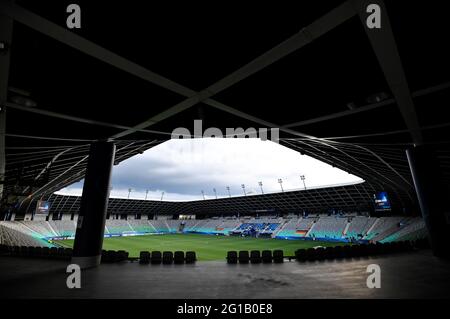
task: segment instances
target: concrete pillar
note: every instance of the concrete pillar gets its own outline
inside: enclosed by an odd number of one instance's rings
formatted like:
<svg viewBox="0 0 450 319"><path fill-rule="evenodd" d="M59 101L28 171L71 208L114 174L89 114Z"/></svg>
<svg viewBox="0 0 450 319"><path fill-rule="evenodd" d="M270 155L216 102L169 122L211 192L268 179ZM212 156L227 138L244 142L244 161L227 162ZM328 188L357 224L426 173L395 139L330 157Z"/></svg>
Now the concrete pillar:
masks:
<svg viewBox="0 0 450 319"><path fill-rule="evenodd" d="M430 243L435 256L441 257L446 259L450 258L450 210L448 200L449 193L447 185L443 182L439 164L432 148L426 145L421 145L407 150L407 156L417 195L422 215L426 224L428 230Z"/></svg>
<svg viewBox="0 0 450 319"><path fill-rule="evenodd" d="M86 174L85 177L75 238L72 263L77 264L82 268L96 267L100 264L105 222L110 190L110 181L115 152L115 145L111 142L96 142L91 144Z"/></svg>

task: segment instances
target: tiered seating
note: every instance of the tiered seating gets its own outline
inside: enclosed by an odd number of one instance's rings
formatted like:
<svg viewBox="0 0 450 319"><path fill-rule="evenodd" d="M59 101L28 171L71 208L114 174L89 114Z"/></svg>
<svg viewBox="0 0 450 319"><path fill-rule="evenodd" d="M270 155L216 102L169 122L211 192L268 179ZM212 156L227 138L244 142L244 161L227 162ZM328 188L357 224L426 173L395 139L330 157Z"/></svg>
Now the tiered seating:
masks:
<svg viewBox="0 0 450 319"><path fill-rule="evenodd" d="M121 234L127 232L133 232L133 230L130 226L127 220L107 220L106 222L106 226L110 234Z"/></svg>
<svg viewBox="0 0 450 319"><path fill-rule="evenodd" d="M166 221L167 220L150 220L150 222L156 230L156 232L161 233L165 233L170 232L170 230Z"/></svg>
<svg viewBox="0 0 450 319"><path fill-rule="evenodd" d="M425 223L422 218L414 218L408 222L397 231L390 235L379 241L384 243L396 241L415 240L425 238L427 233Z"/></svg>
<svg viewBox="0 0 450 319"><path fill-rule="evenodd" d="M222 220L216 219L209 219L211 220L206 220L206 222L200 224L200 223L193 228L193 231L203 233L217 233L218 231L217 229L219 228L220 230L220 225L222 222Z"/></svg>
<svg viewBox="0 0 450 319"><path fill-rule="evenodd" d="M178 232L179 230L180 225L180 221L178 220L167 220L167 224L169 227L169 231L172 232Z"/></svg>
<svg viewBox="0 0 450 319"><path fill-rule="evenodd" d="M54 231L56 232L58 236L65 237L71 237L75 236L76 229L76 225L74 221L69 220L65 220L63 221L49 221L49 223Z"/></svg>
<svg viewBox="0 0 450 319"><path fill-rule="evenodd" d="M196 232L198 228L200 228L208 222L208 220L195 220L191 221L186 221L185 232Z"/></svg>
<svg viewBox="0 0 450 319"><path fill-rule="evenodd" d="M150 224L148 220L130 220L129 223L132 228L135 232L146 233L151 233L156 232L155 228Z"/></svg>
<svg viewBox="0 0 450 319"><path fill-rule="evenodd" d="M375 222L377 218L370 218L363 216L356 216L351 219L351 222L349 227L345 235L346 238L350 239L354 238L355 239L359 239L365 236L367 232L370 228Z"/></svg>
<svg viewBox="0 0 450 319"><path fill-rule="evenodd" d="M249 222L243 223L238 227L230 234L235 235L239 235L256 237L259 236L266 237L270 237L275 230L281 225L276 219L266 219L268 220L260 219L254 219ZM267 223L266 221L271 221Z"/></svg>
<svg viewBox="0 0 450 319"><path fill-rule="evenodd" d="M242 230L242 231L247 229L251 227L252 227L258 230L258 229L262 228L264 224L260 223L244 223L240 225L237 229L238 230Z"/></svg>
<svg viewBox="0 0 450 319"><path fill-rule="evenodd" d="M384 243L398 241L422 239L427 236L425 225L421 218L390 217L374 218L356 216L351 219L347 229L348 218L324 216L325 217L296 218L290 219L282 226L282 219L270 218L245 218L243 222L237 219L220 219L190 220L183 221L177 220L106 220L106 229L110 234L143 233L171 233L180 231L181 222L185 223L184 232L195 232L211 234L229 234L253 236L262 236L271 237L274 232L277 238L315 238L325 240L345 240L354 238L360 239L359 234L366 235L361 239ZM41 246L52 244L46 243L48 239L58 237L71 237L75 235L76 226L75 221L66 220L62 221L8 221L0 222L0 242L9 245Z"/></svg>
<svg viewBox="0 0 450 319"><path fill-rule="evenodd" d="M321 217L316 223L308 235L310 237L320 238L327 239L342 239L343 232L347 224L347 218L335 217Z"/></svg>
<svg viewBox="0 0 450 319"><path fill-rule="evenodd" d="M241 224L240 220L234 219L208 219L204 220L193 220L187 221L186 225L184 229L185 232L212 233L215 234L227 234Z"/></svg>
<svg viewBox="0 0 450 319"><path fill-rule="evenodd" d="M53 245L37 237L34 237L26 233L22 232L10 227L14 223L5 223L1 222L0 225L0 235L1 239L0 242L5 245L10 246L25 246L48 247L52 247Z"/></svg>
<svg viewBox="0 0 450 319"><path fill-rule="evenodd" d="M381 217L376 221L374 226L368 233L364 239L369 240L374 240L375 238L376 237L385 232L396 227L396 225L404 218L400 217Z"/></svg>
<svg viewBox="0 0 450 319"><path fill-rule="evenodd" d="M46 221L28 221L26 222L19 222L21 223L26 227L39 234L43 237L53 237L58 236L51 228L48 222Z"/></svg>
<svg viewBox="0 0 450 319"><path fill-rule="evenodd" d="M232 219L234 220L223 220L223 222L217 227L217 231L224 234L229 234L227 233L233 230L240 225L240 221L236 219Z"/></svg>
<svg viewBox="0 0 450 319"><path fill-rule="evenodd" d="M190 219L192 220L183 220L179 222L183 222L185 224L184 228L184 232L188 232L191 231L192 228L202 220L194 220Z"/></svg>
<svg viewBox="0 0 450 319"><path fill-rule="evenodd" d="M287 222L276 235L277 238L296 237L305 237L315 220L316 219L310 218L301 218L297 219L292 219Z"/></svg>
<svg viewBox="0 0 450 319"><path fill-rule="evenodd" d="M10 221L6 221L4 222L0 222L1 223L5 226L9 228L13 229L17 231L33 237L39 237L37 238L43 237L42 235L37 232L26 226L20 222Z"/></svg>

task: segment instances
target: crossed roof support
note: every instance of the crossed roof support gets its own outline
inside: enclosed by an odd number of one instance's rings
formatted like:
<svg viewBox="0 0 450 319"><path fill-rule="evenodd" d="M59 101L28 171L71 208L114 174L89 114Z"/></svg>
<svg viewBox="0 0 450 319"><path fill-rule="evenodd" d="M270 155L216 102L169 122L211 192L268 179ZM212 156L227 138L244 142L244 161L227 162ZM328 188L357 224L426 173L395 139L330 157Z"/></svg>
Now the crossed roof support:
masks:
<svg viewBox="0 0 450 319"><path fill-rule="evenodd" d="M423 142L412 99L386 12L384 1L376 0L370 2L379 4L382 9L382 19L383 27L379 30L368 29L365 24L367 13L365 9L369 1L363 0L349 0L329 12L288 39L202 91L197 92L157 74L65 29L19 6L7 3L0 3L0 12L23 24L82 52L149 82L186 97L183 101L159 113L132 127L125 128L120 132L110 137L112 141L145 129L157 123L173 116L201 102L217 109L268 127L278 127L281 131L296 136L308 139L320 140L321 139L291 129L292 125L281 126L256 117L215 100L213 96L272 64L280 59L310 43L354 16L359 15L396 101L414 141L419 144Z"/></svg>

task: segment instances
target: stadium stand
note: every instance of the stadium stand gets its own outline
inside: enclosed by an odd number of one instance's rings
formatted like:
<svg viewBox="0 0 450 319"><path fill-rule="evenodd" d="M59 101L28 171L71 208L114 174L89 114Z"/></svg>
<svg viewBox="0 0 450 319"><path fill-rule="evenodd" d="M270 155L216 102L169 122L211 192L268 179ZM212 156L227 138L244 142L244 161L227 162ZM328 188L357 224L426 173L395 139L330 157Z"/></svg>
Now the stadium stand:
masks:
<svg viewBox="0 0 450 319"><path fill-rule="evenodd" d="M236 235L248 236L257 237L267 235L264 237L270 236L279 228L281 224L281 220L274 219L270 219L266 218L267 219L252 219L241 224L241 225L231 232L231 234Z"/></svg>
<svg viewBox="0 0 450 319"><path fill-rule="evenodd" d="M321 217L314 225L308 235L310 237L327 240L342 239L344 230L347 224L347 218L337 217Z"/></svg>
<svg viewBox="0 0 450 319"><path fill-rule="evenodd" d="M183 224L184 224L183 231L186 232L190 232L199 222L199 220L183 220L179 222Z"/></svg>
<svg viewBox="0 0 450 319"><path fill-rule="evenodd" d="M52 247L53 245L37 237L34 237L31 235L21 231L19 227L14 223L10 223L0 222L0 243L9 246L33 246L48 247Z"/></svg>
<svg viewBox="0 0 450 319"><path fill-rule="evenodd" d="M238 227L240 225L240 221L236 219L231 219L233 220L223 220L221 224L215 228L218 233L227 234L231 231Z"/></svg>
<svg viewBox="0 0 450 319"><path fill-rule="evenodd" d="M281 228L276 235L277 238L287 238L291 237L292 238L305 237L316 220L312 218L300 218L298 219L292 219L285 223Z"/></svg>
<svg viewBox="0 0 450 319"><path fill-rule="evenodd" d="M171 233L177 232L211 234L250 236L256 237L266 235L281 239L294 239L354 242L380 242L384 243L408 240L419 240L427 237L424 221L420 218L390 217L370 217L360 216L348 217L326 216L304 218L274 219L254 219L250 218L236 219L211 219L182 221L178 220L106 220L105 235L137 235ZM56 245L58 239L74 238L76 229L75 220L56 220L54 221L0 221L0 242L9 246L43 246L52 247Z"/></svg>
<svg viewBox="0 0 450 319"><path fill-rule="evenodd" d="M62 221L49 221L50 227L55 231L58 236L65 237L70 237L74 235L76 230L76 225L74 221L66 220L67 221L60 220Z"/></svg>
<svg viewBox="0 0 450 319"><path fill-rule="evenodd" d="M171 232L171 230L168 225L166 220L151 220L150 222L151 224L158 233L167 233Z"/></svg>
<svg viewBox="0 0 450 319"><path fill-rule="evenodd" d="M32 231L43 236L44 237L53 237L58 236L56 232L52 229L48 221L30 221L28 222L19 222L23 227L28 228Z"/></svg>
<svg viewBox="0 0 450 319"><path fill-rule="evenodd" d="M134 232L127 220L108 220L106 224L106 228L107 228L109 234L118 234Z"/></svg>
<svg viewBox="0 0 450 319"><path fill-rule="evenodd" d="M420 218L415 218L408 221L404 224L400 224L400 229L392 234L380 240L381 243L384 243L398 241L412 241L420 239L425 238L427 233L425 222Z"/></svg>
<svg viewBox="0 0 450 319"><path fill-rule="evenodd" d="M381 217L376 220L372 227L368 230L367 234L364 238L364 239L369 240L374 240L377 236L381 241L380 235L397 227L397 224L400 223L403 218L401 217Z"/></svg>
<svg viewBox="0 0 450 319"><path fill-rule="evenodd" d="M129 221L129 223L132 228L135 232L144 233L151 233L156 232L155 228L152 225L148 220L131 220L133 221Z"/></svg>
<svg viewBox="0 0 450 319"><path fill-rule="evenodd" d="M166 222L168 229L169 232L178 232L179 230L180 225L180 221L178 220L166 220Z"/></svg>
<svg viewBox="0 0 450 319"><path fill-rule="evenodd" d="M212 219L202 223L200 223L194 227L191 231L199 233L208 233L212 234L219 233L223 233L223 230L220 229L220 224L222 224L222 220L218 219Z"/></svg>
<svg viewBox="0 0 450 319"><path fill-rule="evenodd" d="M356 216L351 219L351 220L350 224L345 234L345 237L349 239L359 239L364 237L375 222L377 218L369 218L362 216Z"/></svg>

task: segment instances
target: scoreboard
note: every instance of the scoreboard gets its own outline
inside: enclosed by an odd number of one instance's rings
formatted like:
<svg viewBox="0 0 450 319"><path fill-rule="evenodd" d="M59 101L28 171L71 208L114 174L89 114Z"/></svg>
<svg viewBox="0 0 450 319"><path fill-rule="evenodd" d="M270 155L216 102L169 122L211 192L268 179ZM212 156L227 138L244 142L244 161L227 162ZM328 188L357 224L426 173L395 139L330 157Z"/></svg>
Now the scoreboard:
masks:
<svg viewBox="0 0 450 319"><path fill-rule="evenodd" d="M36 208L36 214L48 215L50 208L50 202L46 201L39 200L37 203Z"/></svg>
<svg viewBox="0 0 450 319"><path fill-rule="evenodd" d="M374 197L375 211L379 212L382 211L389 211L391 210L391 206L388 198L388 194L385 192L379 192L375 194L374 193Z"/></svg>

